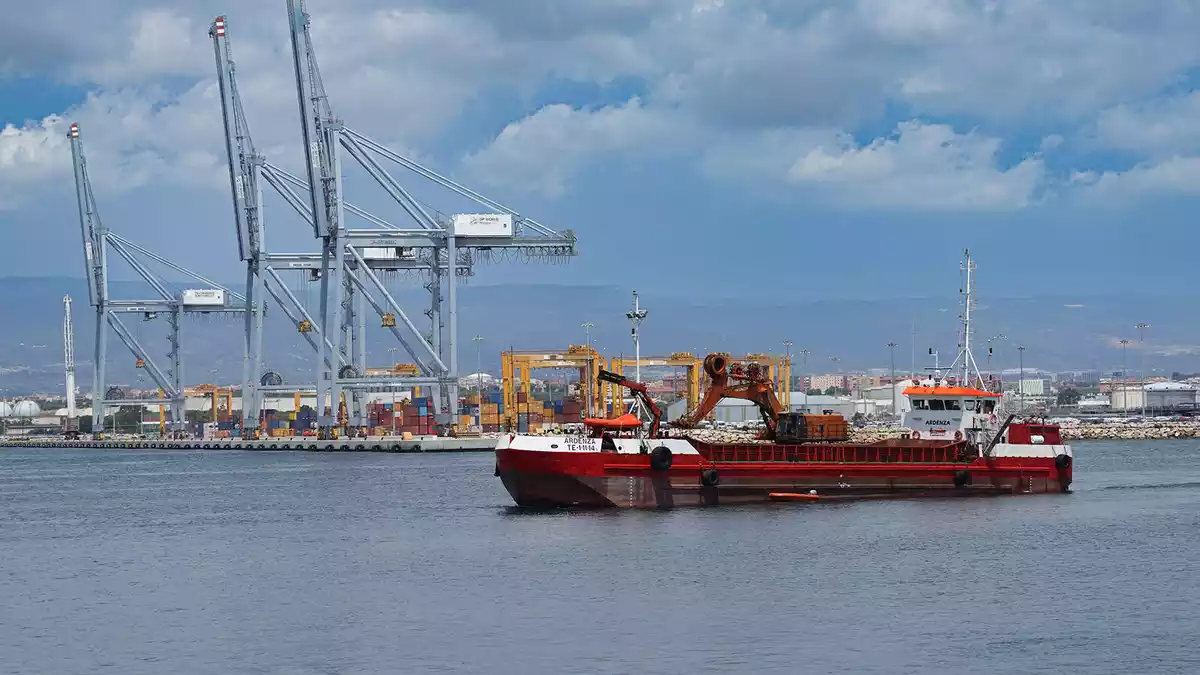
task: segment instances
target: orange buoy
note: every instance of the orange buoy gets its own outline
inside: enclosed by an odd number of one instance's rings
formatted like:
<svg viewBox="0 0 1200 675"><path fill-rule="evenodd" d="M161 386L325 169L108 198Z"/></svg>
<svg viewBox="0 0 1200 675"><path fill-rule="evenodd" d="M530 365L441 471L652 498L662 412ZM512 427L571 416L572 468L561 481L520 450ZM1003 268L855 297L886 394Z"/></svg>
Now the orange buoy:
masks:
<svg viewBox="0 0 1200 675"><path fill-rule="evenodd" d="M773 501L790 501L794 502L807 501L817 501L821 498L813 491L807 494L801 493L785 493L773 492L768 495L769 499Z"/></svg>

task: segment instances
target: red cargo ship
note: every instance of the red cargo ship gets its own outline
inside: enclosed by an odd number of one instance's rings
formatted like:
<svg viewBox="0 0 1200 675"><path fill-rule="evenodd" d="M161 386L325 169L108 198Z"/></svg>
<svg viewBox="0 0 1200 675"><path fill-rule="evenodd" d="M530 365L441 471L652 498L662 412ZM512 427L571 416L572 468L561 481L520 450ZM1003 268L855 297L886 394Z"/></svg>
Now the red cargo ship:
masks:
<svg viewBox="0 0 1200 675"><path fill-rule="evenodd" d="M1062 442L1058 426L1010 415L1002 422L997 415L998 394L973 387L947 386L935 378L903 391L913 408L904 416L905 437L870 443L849 443L847 424L841 416L783 413L768 380L753 364L729 366L722 355L712 354L703 365L712 382L701 406L675 425L689 427L705 417L722 397L751 400L760 408L770 442L710 443L659 432L661 413L642 385L603 370L600 379L628 388L652 419L648 429L631 413L615 420L588 419L588 435L568 436L505 435L498 440L496 472L516 503L523 506L660 507L754 502L1067 492L1072 480L1072 451Z"/></svg>
<svg viewBox="0 0 1200 675"><path fill-rule="evenodd" d="M1057 426L1028 420L993 425L994 415L981 411L961 416L959 428L948 427L948 438L906 438L867 443L820 441L717 444L681 438L621 436L642 427L636 419L590 420L591 435L571 436L504 435L498 442L496 471L513 500L521 506L648 507L730 504L796 499L799 494L811 500L1016 494L1068 492L1072 479L1072 452L1062 443ZM921 399L978 403L996 395L985 391L959 388L913 387L904 394ZM800 424L802 415L786 421Z"/></svg>
<svg viewBox="0 0 1200 675"><path fill-rule="evenodd" d="M602 370L600 378L628 388L651 419L648 430L638 416L584 420L589 433L572 436L503 435L496 446L496 473L516 503L523 506L646 507L881 498L1020 494L1069 492L1074 461L1070 447L1062 442L1059 427L1032 418L997 417L1000 395L984 389L970 350L971 272L975 269L968 256L963 348L951 369L962 359L962 382L978 382L981 387L953 386L935 373L933 378L903 391L913 408L903 416L906 437L870 443L849 443L846 421L839 416L783 412L769 380L756 364L730 364L718 353L705 358L704 369L712 381L702 404L673 426L694 427L723 397L754 401L763 416L766 442L710 443L683 437L680 432L659 433L661 414L643 385Z"/></svg>

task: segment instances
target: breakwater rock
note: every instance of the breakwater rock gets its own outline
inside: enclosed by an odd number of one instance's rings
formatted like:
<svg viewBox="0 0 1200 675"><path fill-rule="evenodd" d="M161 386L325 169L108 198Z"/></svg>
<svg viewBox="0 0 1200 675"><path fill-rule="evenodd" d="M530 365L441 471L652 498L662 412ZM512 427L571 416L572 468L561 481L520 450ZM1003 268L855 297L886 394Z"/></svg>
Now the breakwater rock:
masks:
<svg viewBox="0 0 1200 675"><path fill-rule="evenodd" d="M1147 440L1185 438L1200 438L1200 421L1155 421L1086 423L1073 420L1059 422L1063 441L1082 440ZM896 428L857 428L851 430L851 441L861 443L869 443L891 438L899 438L907 434L907 430Z"/></svg>
<svg viewBox="0 0 1200 675"><path fill-rule="evenodd" d="M1064 440L1146 440L1200 437L1200 421L1142 421L1140 422L1092 424L1067 422L1062 423L1061 430Z"/></svg>

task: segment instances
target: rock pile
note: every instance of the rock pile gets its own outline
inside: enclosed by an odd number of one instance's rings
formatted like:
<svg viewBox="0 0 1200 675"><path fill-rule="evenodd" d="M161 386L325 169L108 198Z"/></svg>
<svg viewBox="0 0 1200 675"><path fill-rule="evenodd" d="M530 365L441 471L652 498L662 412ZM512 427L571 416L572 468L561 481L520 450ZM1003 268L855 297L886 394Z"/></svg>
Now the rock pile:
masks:
<svg viewBox="0 0 1200 675"><path fill-rule="evenodd" d="M1061 430L1064 440L1145 440L1200 437L1200 422L1192 421L1143 421L1139 422L1096 424L1083 424L1076 422L1062 423Z"/></svg>

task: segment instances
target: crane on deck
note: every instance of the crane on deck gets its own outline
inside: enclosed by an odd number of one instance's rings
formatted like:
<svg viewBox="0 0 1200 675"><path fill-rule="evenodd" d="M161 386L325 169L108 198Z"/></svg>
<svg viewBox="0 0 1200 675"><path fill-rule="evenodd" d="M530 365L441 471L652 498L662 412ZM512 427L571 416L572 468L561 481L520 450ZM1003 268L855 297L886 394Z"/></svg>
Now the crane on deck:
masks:
<svg viewBox="0 0 1200 675"><path fill-rule="evenodd" d="M787 411L776 396L774 381L769 371L756 362L731 361L725 354L713 353L704 359L704 370L711 380L704 399L683 417L673 423L674 428L693 429L711 413L722 399L730 398L750 401L757 406L765 427L761 439L790 443L814 440L829 441L845 441L848 437L848 425L842 415L809 415Z"/></svg>

